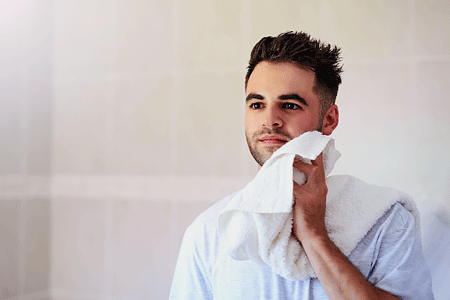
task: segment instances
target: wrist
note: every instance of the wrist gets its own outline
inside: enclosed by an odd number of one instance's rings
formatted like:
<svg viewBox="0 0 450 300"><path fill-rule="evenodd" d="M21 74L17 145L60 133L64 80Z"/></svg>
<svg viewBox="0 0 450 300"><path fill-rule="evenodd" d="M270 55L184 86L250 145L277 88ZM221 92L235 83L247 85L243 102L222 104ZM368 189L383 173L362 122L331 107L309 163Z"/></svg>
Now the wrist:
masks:
<svg viewBox="0 0 450 300"><path fill-rule="evenodd" d="M301 242L304 248L319 247L328 244L332 242L327 233L324 229L323 231L313 231L308 233L303 236L302 237Z"/></svg>
<svg viewBox="0 0 450 300"><path fill-rule="evenodd" d="M324 238L328 236L326 229L324 220L315 220L295 219L294 217L294 231L297 237L300 241L313 240L317 238Z"/></svg>

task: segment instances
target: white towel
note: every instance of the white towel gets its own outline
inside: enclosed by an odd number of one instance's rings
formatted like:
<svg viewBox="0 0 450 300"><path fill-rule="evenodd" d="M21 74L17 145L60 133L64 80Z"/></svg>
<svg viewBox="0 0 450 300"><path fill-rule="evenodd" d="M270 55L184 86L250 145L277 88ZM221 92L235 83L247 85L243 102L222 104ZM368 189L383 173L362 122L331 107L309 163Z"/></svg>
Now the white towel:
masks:
<svg viewBox="0 0 450 300"><path fill-rule="evenodd" d="M301 245L292 234L293 179L300 184L304 184L304 175L299 173L293 166L294 157L298 156L309 163L323 151L325 177L329 175L340 154L334 147L334 140L316 131L305 133L287 143L277 150L263 166L254 179L244 189L237 193L223 211L218 216L218 232L225 251L236 260L253 260L264 266L269 266L280 276L293 280L303 280L316 276ZM415 216L417 227L419 223L417 210L414 203L407 195L392 189L369 185L351 176L331 176L326 179L328 189L325 222L329 237L343 253L347 256L381 216L396 202L400 202Z"/></svg>

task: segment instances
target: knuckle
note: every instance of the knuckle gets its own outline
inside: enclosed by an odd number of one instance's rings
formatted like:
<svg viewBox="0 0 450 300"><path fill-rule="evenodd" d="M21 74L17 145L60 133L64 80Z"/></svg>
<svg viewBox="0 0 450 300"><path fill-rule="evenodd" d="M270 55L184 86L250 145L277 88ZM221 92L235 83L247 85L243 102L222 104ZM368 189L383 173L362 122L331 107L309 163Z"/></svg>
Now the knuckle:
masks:
<svg viewBox="0 0 450 300"><path fill-rule="evenodd" d="M317 166L312 165L311 169L311 173L314 175L318 174L320 171L319 167Z"/></svg>

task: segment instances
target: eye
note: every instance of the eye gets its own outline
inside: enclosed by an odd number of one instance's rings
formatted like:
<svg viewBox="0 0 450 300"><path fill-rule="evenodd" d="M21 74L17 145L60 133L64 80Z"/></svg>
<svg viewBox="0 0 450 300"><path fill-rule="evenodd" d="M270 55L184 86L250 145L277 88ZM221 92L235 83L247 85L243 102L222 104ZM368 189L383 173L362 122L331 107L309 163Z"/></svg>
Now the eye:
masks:
<svg viewBox="0 0 450 300"><path fill-rule="evenodd" d="M258 102L254 102L256 103L251 103L250 106L250 108L255 109L260 109L262 106L262 104Z"/></svg>
<svg viewBox="0 0 450 300"><path fill-rule="evenodd" d="M301 108L300 106L294 103L292 103L286 102L288 103L283 103L283 108L285 108L291 110L296 110Z"/></svg>

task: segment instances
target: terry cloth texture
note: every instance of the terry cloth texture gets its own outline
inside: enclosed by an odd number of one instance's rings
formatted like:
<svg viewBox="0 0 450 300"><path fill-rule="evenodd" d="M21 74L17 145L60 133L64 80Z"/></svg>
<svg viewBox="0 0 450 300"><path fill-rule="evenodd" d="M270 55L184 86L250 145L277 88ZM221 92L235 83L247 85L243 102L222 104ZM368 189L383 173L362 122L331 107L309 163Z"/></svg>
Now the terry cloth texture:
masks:
<svg viewBox="0 0 450 300"><path fill-rule="evenodd" d="M290 280L303 280L317 277L301 245L292 233L293 180L303 185L305 177L293 167L294 158L298 157L309 163L323 152L323 157L325 176L329 175L340 154L334 147L334 140L315 131L305 133L287 143L275 152L260 170L254 180L234 196L218 217L218 232L225 251L235 260L245 260L250 259L264 266L270 266L275 273ZM325 223L329 237L347 257L379 218L396 202L400 202L416 218L416 226L419 226L419 216L415 204L409 196L397 190L370 185L350 176L331 176L326 179L328 190Z"/></svg>

